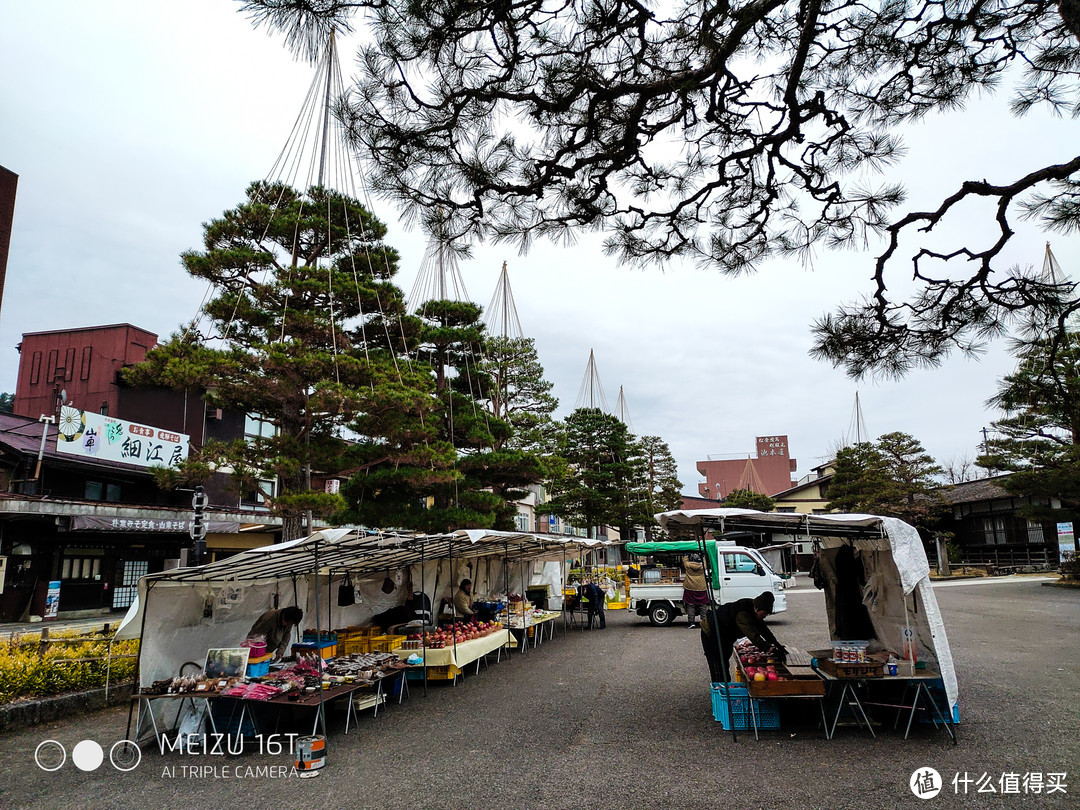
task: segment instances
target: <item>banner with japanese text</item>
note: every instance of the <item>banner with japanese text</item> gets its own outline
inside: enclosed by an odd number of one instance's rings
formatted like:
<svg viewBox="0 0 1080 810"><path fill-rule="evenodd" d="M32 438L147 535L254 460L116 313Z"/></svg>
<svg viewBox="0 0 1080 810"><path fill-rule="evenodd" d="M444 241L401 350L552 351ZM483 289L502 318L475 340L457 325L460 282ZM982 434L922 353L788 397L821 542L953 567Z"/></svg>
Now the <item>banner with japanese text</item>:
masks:
<svg viewBox="0 0 1080 810"><path fill-rule="evenodd" d="M66 406L61 409L58 425L57 452L93 459L126 463L146 467L159 466L174 467L188 457L190 436Z"/></svg>

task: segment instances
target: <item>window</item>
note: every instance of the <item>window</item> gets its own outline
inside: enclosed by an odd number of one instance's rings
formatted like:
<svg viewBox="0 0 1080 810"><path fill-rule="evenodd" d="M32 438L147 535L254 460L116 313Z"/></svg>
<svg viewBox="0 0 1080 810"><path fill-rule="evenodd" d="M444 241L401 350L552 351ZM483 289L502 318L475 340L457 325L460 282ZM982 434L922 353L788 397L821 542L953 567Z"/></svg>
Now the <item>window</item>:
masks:
<svg viewBox="0 0 1080 810"><path fill-rule="evenodd" d="M37 351L33 353L31 362L30 381L31 385L35 385L39 382L42 360L42 351Z"/></svg>
<svg viewBox="0 0 1080 810"><path fill-rule="evenodd" d="M1006 543L1005 526L1005 521L1003 517L986 517L978 519L976 533L977 539L981 538L983 544L987 545L1002 544Z"/></svg>
<svg viewBox="0 0 1080 810"><path fill-rule="evenodd" d="M81 380L88 380L90 376L91 361L92 355L92 349L89 345L83 348L82 353L80 377Z"/></svg>
<svg viewBox="0 0 1080 810"><path fill-rule="evenodd" d="M264 507L267 497L273 498L276 493L276 482L268 479L260 479L255 490L242 493L240 501L241 505L249 507L253 506Z"/></svg>
<svg viewBox="0 0 1080 810"><path fill-rule="evenodd" d="M529 514L519 512L516 516L516 526L519 531L526 532L530 530L529 523Z"/></svg>
<svg viewBox="0 0 1080 810"><path fill-rule="evenodd" d="M1027 530L1027 542L1031 543L1042 544L1044 541L1044 535L1041 523L1028 519L1026 528Z"/></svg>
<svg viewBox="0 0 1080 810"><path fill-rule="evenodd" d="M270 421L263 419L260 414L245 414L245 434L249 439L256 438L271 438L277 434L277 427Z"/></svg>
<svg viewBox="0 0 1080 810"><path fill-rule="evenodd" d="M71 347L66 350L65 354L64 377L65 381L71 381L73 377L74 366L75 362L75 348Z"/></svg>
<svg viewBox="0 0 1080 810"><path fill-rule="evenodd" d="M85 481L84 496L86 500L102 500L104 486L101 482L89 481Z"/></svg>
<svg viewBox="0 0 1080 810"><path fill-rule="evenodd" d="M757 562L748 555L739 553L723 553L725 573L751 573L755 571L757 567Z"/></svg>
<svg viewBox="0 0 1080 810"><path fill-rule="evenodd" d="M61 580L101 581L101 557L75 556L69 557L65 556L62 561L61 572Z"/></svg>
<svg viewBox="0 0 1080 810"><path fill-rule="evenodd" d="M783 506L775 508L775 511L779 513L795 513L796 508L792 506Z"/></svg>
<svg viewBox="0 0 1080 810"><path fill-rule="evenodd" d="M56 373L58 362L58 350L54 349L49 351L48 357L46 377L46 382L53 382L56 378Z"/></svg>
<svg viewBox="0 0 1080 810"><path fill-rule="evenodd" d="M121 495L121 488L119 484L109 483L106 487L106 491L105 500L109 502L119 502Z"/></svg>

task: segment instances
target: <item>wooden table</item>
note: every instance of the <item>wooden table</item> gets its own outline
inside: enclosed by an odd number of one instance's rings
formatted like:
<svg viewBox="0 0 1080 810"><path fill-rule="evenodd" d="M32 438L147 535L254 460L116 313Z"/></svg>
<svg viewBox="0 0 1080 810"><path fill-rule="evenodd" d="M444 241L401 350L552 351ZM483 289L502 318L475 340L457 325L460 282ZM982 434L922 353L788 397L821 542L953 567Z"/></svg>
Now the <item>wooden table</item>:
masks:
<svg viewBox="0 0 1080 810"><path fill-rule="evenodd" d="M940 721L954 743L958 744L955 732L934 699L928 688L928 683L941 681L941 674L931 670L915 670L914 674L883 675L879 677L840 677L815 668L824 681L830 685L830 691L835 691L834 684L842 683L843 685L829 737L834 732L846 699L850 696L850 705L860 727L864 722L872 737L876 737L856 689L856 685L867 686L874 684L904 684L904 696L900 705L887 704L899 710L894 724L894 730L897 726L904 710L909 710L904 739L908 739L911 726L921 698L925 698L931 709L935 726ZM914 694L910 705L904 702L913 688Z"/></svg>
<svg viewBox="0 0 1080 810"><path fill-rule="evenodd" d="M831 734L824 711L824 700L826 692L825 682L815 673L808 671L802 674L800 667L793 665L787 669L795 678L781 681L756 681L749 677L739 656L736 653L735 658L739 670L746 683L752 724L755 732L755 739L758 739L758 729L754 703L754 699L817 699L826 738L831 740Z"/></svg>

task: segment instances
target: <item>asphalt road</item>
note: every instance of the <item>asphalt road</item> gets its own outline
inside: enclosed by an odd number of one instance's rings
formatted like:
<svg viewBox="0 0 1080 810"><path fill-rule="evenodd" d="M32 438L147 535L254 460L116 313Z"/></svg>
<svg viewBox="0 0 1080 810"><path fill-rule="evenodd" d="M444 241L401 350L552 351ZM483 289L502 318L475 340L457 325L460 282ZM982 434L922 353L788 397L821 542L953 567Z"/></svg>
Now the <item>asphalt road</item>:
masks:
<svg viewBox="0 0 1080 810"><path fill-rule="evenodd" d="M347 736L341 733L342 716L333 716L326 768L315 779L286 778L289 755L189 756L148 750L137 769L121 774L108 763L88 773L73 767L69 752L82 740L95 740L106 749L123 736L127 712L114 709L0 737L0 808L170 808L174 807L447 808L729 808L1076 807L1080 789L1077 686L1080 673L1080 593L1025 580L936 589L959 674L961 717L958 746L931 726L918 726L907 741L887 727L874 739L853 727L840 728L831 742L812 726L730 738L711 717L705 664L697 633L681 622L661 629L625 612L609 612L606 631L573 632L466 679L455 688L440 684L372 717L369 710ZM821 593L804 588L789 593L789 610L773 621L780 640L806 650L828 643ZM1000 791L1003 773L1066 773L1067 793L1003 795L976 792L984 772ZM919 800L907 786L912 772L931 766L944 777L945 788L935 799ZM45 773L34 764L34 749L46 738L65 744L70 758L58 771ZM972 780L966 796L955 794L952 777L966 772ZM279 779L253 769L259 766L279 766ZM218 770L184 774L195 765Z"/></svg>

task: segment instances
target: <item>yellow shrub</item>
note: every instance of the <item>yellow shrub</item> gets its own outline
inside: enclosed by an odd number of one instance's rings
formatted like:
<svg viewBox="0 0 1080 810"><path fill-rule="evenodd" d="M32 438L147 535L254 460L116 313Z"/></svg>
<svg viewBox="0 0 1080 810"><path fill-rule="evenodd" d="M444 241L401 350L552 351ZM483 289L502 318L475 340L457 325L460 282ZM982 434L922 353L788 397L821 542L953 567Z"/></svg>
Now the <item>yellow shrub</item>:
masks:
<svg viewBox="0 0 1080 810"><path fill-rule="evenodd" d="M101 636L93 637L80 636L73 632L51 635L50 642L44 654L39 657L40 634L14 635L0 643L0 703L24 697L53 695L104 686L109 666L109 638ZM136 658L122 658L111 662L110 682L119 683L134 678ZM126 640L112 644L112 655L137 654L139 641ZM97 659L82 662L68 659Z"/></svg>

